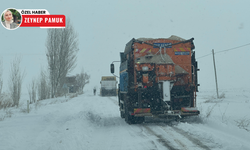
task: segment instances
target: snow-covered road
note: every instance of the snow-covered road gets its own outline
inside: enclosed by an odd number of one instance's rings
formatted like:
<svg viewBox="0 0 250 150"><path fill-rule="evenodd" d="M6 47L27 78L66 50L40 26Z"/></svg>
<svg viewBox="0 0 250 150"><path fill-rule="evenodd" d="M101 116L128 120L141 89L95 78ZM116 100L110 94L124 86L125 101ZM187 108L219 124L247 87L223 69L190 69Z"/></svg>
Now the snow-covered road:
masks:
<svg viewBox="0 0 250 150"><path fill-rule="evenodd" d="M240 149L244 150L250 149L250 145L248 141L250 134L246 131L230 124L218 123L216 119L211 119L204 121L198 120L178 123L174 122L167 123L162 121L153 122L147 118L145 123L136 125L128 125L124 120L120 118L117 102L117 97L105 97L93 96L92 93L87 93L71 99L61 98L40 101L36 106L31 104L31 111L29 114L25 113L20 113L20 110L16 108L11 110L13 116L0 121L0 150L70 150L98 150L102 149L107 150L150 150L165 149L178 150L223 149ZM7 111L1 110L0 115L2 115Z"/></svg>

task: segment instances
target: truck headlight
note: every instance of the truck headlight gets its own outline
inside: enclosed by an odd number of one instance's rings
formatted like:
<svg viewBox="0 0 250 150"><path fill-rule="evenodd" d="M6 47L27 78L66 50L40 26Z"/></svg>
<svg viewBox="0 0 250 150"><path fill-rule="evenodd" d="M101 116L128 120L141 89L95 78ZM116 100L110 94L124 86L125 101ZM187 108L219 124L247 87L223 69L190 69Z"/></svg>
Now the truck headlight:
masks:
<svg viewBox="0 0 250 150"><path fill-rule="evenodd" d="M147 66L143 66L142 69L142 71L148 71L149 68Z"/></svg>

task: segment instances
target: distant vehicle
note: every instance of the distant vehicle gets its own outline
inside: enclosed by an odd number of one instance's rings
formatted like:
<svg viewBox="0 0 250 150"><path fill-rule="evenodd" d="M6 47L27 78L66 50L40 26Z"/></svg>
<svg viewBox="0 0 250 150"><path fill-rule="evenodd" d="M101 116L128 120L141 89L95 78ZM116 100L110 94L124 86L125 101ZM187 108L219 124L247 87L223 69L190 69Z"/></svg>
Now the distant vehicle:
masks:
<svg viewBox="0 0 250 150"><path fill-rule="evenodd" d="M198 92L197 75L197 62L195 58L195 53L194 49L193 38L186 40L176 36L172 36L169 38L161 38L157 39L147 38L133 39L127 43L124 52L120 52L120 81L118 91L120 114L122 118L125 118L126 123L143 123L145 116L162 117L175 119L187 116L197 115L200 113L196 107L196 92ZM111 73L114 73L114 65L112 62L111 67Z"/></svg>
<svg viewBox="0 0 250 150"><path fill-rule="evenodd" d="M112 76L103 76L100 82L101 86L100 95L103 96L117 96L117 84L116 77Z"/></svg>

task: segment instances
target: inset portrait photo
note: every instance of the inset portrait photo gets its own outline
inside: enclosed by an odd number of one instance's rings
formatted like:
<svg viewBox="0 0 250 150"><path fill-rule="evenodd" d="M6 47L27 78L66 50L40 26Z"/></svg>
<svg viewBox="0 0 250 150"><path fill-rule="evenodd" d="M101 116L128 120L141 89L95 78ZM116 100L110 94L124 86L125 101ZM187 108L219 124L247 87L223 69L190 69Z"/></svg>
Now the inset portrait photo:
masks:
<svg viewBox="0 0 250 150"><path fill-rule="evenodd" d="M9 30L14 30L18 28L21 23L21 18L22 20L21 14L15 9L8 9L4 10L1 16L1 22L3 26L4 27Z"/></svg>

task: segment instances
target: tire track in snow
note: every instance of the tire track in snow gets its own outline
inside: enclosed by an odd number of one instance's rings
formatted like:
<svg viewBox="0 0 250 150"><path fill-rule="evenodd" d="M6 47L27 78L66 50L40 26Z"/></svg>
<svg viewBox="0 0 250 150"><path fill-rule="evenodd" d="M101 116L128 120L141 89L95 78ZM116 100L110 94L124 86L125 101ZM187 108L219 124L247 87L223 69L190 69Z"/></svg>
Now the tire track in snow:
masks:
<svg viewBox="0 0 250 150"><path fill-rule="evenodd" d="M198 146L195 148L199 148L198 147L202 149L209 150L210 150L210 148L202 143L200 140L190 135L186 132L183 130L173 126L166 126L166 124L159 124L159 125L166 133L170 133L171 134L170 131L171 133L171 130L167 130L165 127L170 127L168 128L173 129L172 131L175 131L173 132L177 133L183 137L187 140L191 142L192 142L193 145ZM178 139L177 142L180 142L180 144L184 146L186 148L188 148L187 145L183 144L183 143L182 141L181 143ZM172 134L175 139L176 140L176 134L175 135L173 134Z"/></svg>
<svg viewBox="0 0 250 150"><path fill-rule="evenodd" d="M131 137L139 137L148 138L145 134L145 132L143 126L139 125L128 125L126 122L126 125L130 126L129 130L127 130L127 131ZM152 145L153 149L152 147L151 150L159 149L159 147L154 140L149 139L149 141ZM115 105L119 106L118 101L110 97L107 98L110 99ZM134 128L136 126L141 130L139 131ZM131 147L131 149L135 149L137 148ZM119 124L120 126L122 125L120 124ZM123 121L125 122L124 119ZM123 141L122 143L124 144Z"/></svg>
<svg viewBox="0 0 250 150"><path fill-rule="evenodd" d="M175 135L173 134L161 126L159 124L160 128L161 128L167 133L169 133L167 134L172 136L170 137L174 137L174 141L179 145L183 148L182 149L188 150L188 147L182 142L173 136Z"/></svg>
<svg viewBox="0 0 250 150"><path fill-rule="evenodd" d="M157 142L161 144L168 149L173 150L210 150L210 148L202 143L200 140L190 135L184 131L175 127L171 126L166 126L166 124L164 123L153 124L156 126L149 126L144 124L143 126L149 133L150 134L157 137ZM166 133L168 134L163 134Z"/></svg>
<svg viewBox="0 0 250 150"><path fill-rule="evenodd" d="M209 150L210 150L210 148L202 143L201 141L194 137L190 135L186 132L183 130L176 127L173 127L172 125L172 129L173 129L178 133L185 137L189 140L194 144L202 148L202 149Z"/></svg>
<svg viewBox="0 0 250 150"><path fill-rule="evenodd" d="M110 97L108 97L114 104L118 105L118 102Z"/></svg>
<svg viewBox="0 0 250 150"><path fill-rule="evenodd" d="M165 147L170 150L180 150L176 148L175 148L170 141L163 138L162 135L160 135L155 132L149 127L145 125L142 126L152 135L156 136L158 138L157 141Z"/></svg>
<svg viewBox="0 0 250 150"><path fill-rule="evenodd" d="M202 143L202 142L190 135L188 135L188 133L181 129L177 128L173 126L169 126L167 127L171 127L175 132L180 134L183 137L192 143L196 146L200 147L201 149L210 150L210 148ZM171 150L180 150L177 148L175 148L171 142L172 141L167 140L160 135L155 132L149 127L145 125L142 125L149 133L157 137L158 139L157 141L163 145L165 147ZM169 131L164 128L163 128L161 124L158 124L157 126L164 130L167 134L172 136L174 139L175 143L181 147L181 149L189 150L188 146L179 140L177 140L179 139L173 136L177 134L173 134ZM108 97L114 104L118 105L118 102L110 97ZM153 141L151 141L153 145L155 145L157 148L157 144ZM190 148L193 149L194 147Z"/></svg>
<svg viewBox="0 0 250 150"><path fill-rule="evenodd" d="M138 125L130 125L126 123L127 125L128 127L129 125L129 130L127 130L127 131L131 137L140 137L144 139L148 139L151 144L152 144L153 148L152 148L149 150L159 149L157 145L154 141L154 140L149 139L147 135L146 136L145 131L143 127L144 126Z"/></svg>

